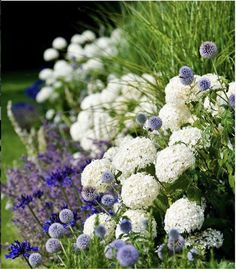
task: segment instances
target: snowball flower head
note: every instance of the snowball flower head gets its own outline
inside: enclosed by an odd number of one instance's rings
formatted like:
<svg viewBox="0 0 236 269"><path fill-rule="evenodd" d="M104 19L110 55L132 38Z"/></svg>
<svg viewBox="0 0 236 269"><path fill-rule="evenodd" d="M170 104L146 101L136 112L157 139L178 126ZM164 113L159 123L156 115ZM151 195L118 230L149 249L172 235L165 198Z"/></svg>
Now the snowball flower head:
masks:
<svg viewBox="0 0 236 269"><path fill-rule="evenodd" d="M53 88L48 86L46 86L42 88L41 89L38 93L36 97L36 101L39 103L42 103L49 99L52 96L53 92Z"/></svg>
<svg viewBox="0 0 236 269"><path fill-rule="evenodd" d="M120 223L121 223L123 219L129 219L129 220L131 223L132 228L132 232L139 233L145 236L146 236L149 234L148 227L148 222L151 221L152 232L152 236L155 237L156 235L156 222L154 218L149 216L144 210L127 210L122 216ZM123 234L122 230L121 229L120 224L118 224L116 230L116 238L120 238L118 237Z"/></svg>
<svg viewBox="0 0 236 269"><path fill-rule="evenodd" d="M32 253L31 255L30 253L29 259L29 263L33 268L38 267L42 264L42 258L41 254L37 253Z"/></svg>
<svg viewBox="0 0 236 269"><path fill-rule="evenodd" d="M209 78L207 77L203 77L199 79L198 82L198 86L200 90L200 91L204 91L208 90L211 86L211 82Z"/></svg>
<svg viewBox="0 0 236 269"><path fill-rule="evenodd" d="M169 140L169 146L171 146L180 142L185 143L183 144L187 145L190 149L195 150L198 144L200 148L200 143L202 139L202 131L199 129L198 128L189 126L190 127L185 127L179 130L173 132Z"/></svg>
<svg viewBox="0 0 236 269"><path fill-rule="evenodd" d="M59 214L59 218L61 222L66 224L71 223L74 219L74 215L72 211L68 209L64 209L62 210L61 210Z"/></svg>
<svg viewBox="0 0 236 269"><path fill-rule="evenodd" d="M65 230L63 226L64 225L62 225L59 223L55 223L51 224L48 231L49 235L53 238L59 238L63 237L64 233L65 235Z"/></svg>
<svg viewBox="0 0 236 269"><path fill-rule="evenodd" d="M46 69L41 70L39 74L39 78L42 80L46 80L51 78L53 75L53 70L49 68L44 68Z"/></svg>
<svg viewBox="0 0 236 269"><path fill-rule="evenodd" d="M57 50L53 48L50 48L44 51L44 55L43 56L45 61L49 61L56 60L59 56L59 54Z"/></svg>
<svg viewBox="0 0 236 269"><path fill-rule="evenodd" d="M97 220L98 222L98 223L104 226L106 230L105 239L106 240L108 241L113 237L116 224L114 220L108 215L104 213L100 213L98 214L94 214L88 218L87 219L84 224L84 228L83 233L88 235L91 237L95 236L94 235L94 232L97 225Z"/></svg>
<svg viewBox="0 0 236 269"><path fill-rule="evenodd" d="M126 143L120 146L120 147L117 153L114 157L112 163L115 168L123 173L124 176L129 175L134 172L136 168L140 169L144 168L150 164L155 160L156 153L156 149L154 144L153 144L151 140L143 137L137 137L133 139L132 139Z"/></svg>
<svg viewBox="0 0 236 269"><path fill-rule="evenodd" d="M49 238L51 239L48 239L45 246L48 253L55 253L61 250L61 245L59 240L54 238Z"/></svg>
<svg viewBox="0 0 236 269"><path fill-rule="evenodd" d="M183 144L178 144L176 145L170 146L159 152L158 152L155 166L156 170L156 175L157 177L161 182L172 183L176 180L188 169L194 166L195 162L195 158L193 153L188 147Z"/></svg>
<svg viewBox="0 0 236 269"><path fill-rule="evenodd" d="M95 33L90 30L85 30L82 34L82 38L83 38L85 42L89 41L93 41L97 38L96 37Z"/></svg>
<svg viewBox="0 0 236 269"><path fill-rule="evenodd" d="M216 45L215 43L210 41L207 41L202 43L199 50L200 54L203 58L207 58L208 59L212 58L216 55L218 50Z"/></svg>
<svg viewBox="0 0 236 269"><path fill-rule="evenodd" d="M58 49L56 50L61 50L65 48L67 45L67 41L62 37L58 37L54 39L52 44L53 48Z"/></svg>
<svg viewBox="0 0 236 269"><path fill-rule="evenodd" d="M127 207L134 209L146 208L151 205L156 198L159 193L159 185L158 183L153 176L147 175L143 173L138 173L132 175L123 182L121 193L121 196L124 203Z"/></svg>
<svg viewBox="0 0 236 269"><path fill-rule="evenodd" d="M79 235L76 241L76 245L78 249L83 250L89 247L90 242L91 240L90 236L86 235L87 234L83 234Z"/></svg>
<svg viewBox="0 0 236 269"><path fill-rule="evenodd" d="M189 109L184 105L178 105L170 104L166 103L161 109L159 113L159 116L162 120L162 128L163 130L167 130L170 129L171 131L180 129L181 126L185 124L190 122L191 116Z"/></svg>
<svg viewBox="0 0 236 269"><path fill-rule="evenodd" d="M196 204L196 202L190 201L186 198L181 198L175 202L167 209L164 220L165 226L164 228L167 233L174 227L181 233L185 232L189 233L196 230L200 230L204 221L204 211L202 207Z"/></svg>
<svg viewBox="0 0 236 269"><path fill-rule="evenodd" d="M139 253L137 249L132 245L125 245L118 250L117 255L117 259L121 266L128 267L128 266L132 266L137 262L139 257Z"/></svg>
<svg viewBox="0 0 236 269"><path fill-rule="evenodd" d="M105 171L111 171L112 166L110 161L106 159L103 159L99 160L95 160L86 166L81 175L81 182L83 187L92 187L96 189L98 193L99 192L105 192L109 184L103 182L102 180L102 176Z"/></svg>

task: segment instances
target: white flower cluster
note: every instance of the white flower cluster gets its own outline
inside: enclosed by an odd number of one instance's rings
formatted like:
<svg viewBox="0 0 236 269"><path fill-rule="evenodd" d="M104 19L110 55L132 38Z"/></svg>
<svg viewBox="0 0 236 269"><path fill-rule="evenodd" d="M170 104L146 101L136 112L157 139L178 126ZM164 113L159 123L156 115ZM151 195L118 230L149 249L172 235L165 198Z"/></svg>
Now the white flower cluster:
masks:
<svg viewBox="0 0 236 269"><path fill-rule="evenodd" d="M123 215L121 219L125 217L129 219L131 223L132 227L132 231L136 233L140 233L142 235L148 235L148 230L151 226L152 236L155 237L156 237L157 232L156 229L157 224L154 218L149 216L148 213L143 210L127 210ZM116 238L118 238L121 236L122 232L118 223L115 233L116 234Z"/></svg>
<svg viewBox="0 0 236 269"><path fill-rule="evenodd" d="M106 191L108 186L107 184L102 182L101 179L103 173L107 171L111 171L112 170L112 166L110 161L106 159L102 159L98 160L95 160L86 166L81 175L81 183L83 187L91 187L95 188L97 192L104 192Z"/></svg>
<svg viewBox="0 0 236 269"><path fill-rule="evenodd" d="M183 143L190 148L190 149L195 150L197 146L200 147L201 147L202 132L199 128L188 126L176 131L174 131L170 137L169 142L169 146L175 145L175 144L179 143Z"/></svg>
<svg viewBox="0 0 236 269"><path fill-rule="evenodd" d="M106 230L105 238L103 238L107 241L110 241L114 236L115 232L116 224L112 217L104 213L100 213L98 214L94 214L87 218L84 224L84 226L83 233L88 235L92 238L94 235L94 231L96 227L96 223L103 225L105 225L104 226Z"/></svg>
<svg viewBox="0 0 236 269"><path fill-rule="evenodd" d="M137 137L120 146L117 153L115 155L113 159L112 164L114 168L122 172L123 176L128 176L132 174L136 169L140 169L144 168L153 163L156 157L156 150L155 146L151 140L143 137Z"/></svg>
<svg viewBox="0 0 236 269"><path fill-rule="evenodd" d="M196 202L190 201L186 198L181 198L175 202L167 209L164 220L165 226L164 228L167 233L171 230L169 229L175 228L181 233L185 232L189 233L196 230L200 230L204 221L204 211L202 207L196 204Z"/></svg>
<svg viewBox="0 0 236 269"><path fill-rule="evenodd" d="M186 145L182 144L175 144L177 145L172 145L168 147L157 153L157 156L155 165L156 171L156 175L160 182L172 183L176 180L188 169L194 166L195 162L195 157L193 153Z"/></svg>
<svg viewBox="0 0 236 269"><path fill-rule="evenodd" d="M121 197L123 201L124 204L128 207L132 209L138 209L145 208L152 205L153 202L156 198L159 193L159 185L155 178L153 176L147 175L143 173L138 173L132 175L123 182L121 193Z"/></svg>

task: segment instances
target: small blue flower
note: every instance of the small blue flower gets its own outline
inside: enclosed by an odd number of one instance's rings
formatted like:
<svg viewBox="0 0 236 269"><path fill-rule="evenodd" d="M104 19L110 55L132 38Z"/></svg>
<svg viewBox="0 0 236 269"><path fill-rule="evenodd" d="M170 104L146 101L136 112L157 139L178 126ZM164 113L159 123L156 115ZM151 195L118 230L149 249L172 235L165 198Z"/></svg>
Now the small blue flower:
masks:
<svg viewBox="0 0 236 269"><path fill-rule="evenodd" d="M71 210L67 209L62 209L64 210L60 211L59 216L60 221L63 223L67 224L71 223L74 219L74 214Z"/></svg>
<svg viewBox="0 0 236 269"><path fill-rule="evenodd" d="M94 233L95 231L95 235L102 239L104 238L107 231L106 230L105 226L100 224L101 225L97 225L99 226L95 227Z"/></svg>
<svg viewBox="0 0 236 269"><path fill-rule="evenodd" d="M232 108L235 108L235 94L231 94L233 95L230 95L229 99L229 103Z"/></svg>
<svg viewBox="0 0 236 269"><path fill-rule="evenodd" d="M5 255L6 259L14 259L20 256L28 257L30 256L29 252L35 252L39 251L38 247L32 247L30 243L26 241L20 242L17 240L15 240L9 247L9 254Z"/></svg>
<svg viewBox="0 0 236 269"><path fill-rule="evenodd" d="M117 251L119 249L124 246L125 246L125 242L123 240L119 239L113 241L108 245L107 245L104 251L105 257L109 259L114 259L112 258L116 257Z"/></svg>
<svg viewBox="0 0 236 269"><path fill-rule="evenodd" d="M120 228L122 232L123 233L127 234L132 230L132 226L131 222L127 219L123 219L120 223Z"/></svg>
<svg viewBox="0 0 236 269"><path fill-rule="evenodd" d="M189 261L193 261L198 254L198 251L195 249L193 248L187 253L187 257Z"/></svg>
<svg viewBox="0 0 236 269"><path fill-rule="evenodd" d="M68 166L64 166L66 167L58 168L52 172L47 176L45 178L46 183L50 186L52 187L61 186L68 187L66 186L71 186L72 182L71 177L75 172L76 171L72 168Z"/></svg>
<svg viewBox="0 0 236 269"><path fill-rule="evenodd" d="M137 124L140 124L138 125L143 126L145 123L147 119L147 116L143 113L138 113L136 116L136 120Z"/></svg>
<svg viewBox="0 0 236 269"><path fill-rule="evenodd" d="M21 195L18 199L18 203L16 204L14 208L15 210L19 208L23 208L24 210L25 206L26 206L30 204L33 200L32 196L28 195Z"/></svg>
<svg viewBox="0 0 236 269"><path fill-rule="evenodd" d="M184 66L180 68L179 72L179 76L180 80L183 85L189 85L193 82L194 78L194 74L191 68L187 66Z"/></svg>
<svg viewBox="0 0 236 269"><path fill-rule="evenodd" d="M172 253L177 253L181 252L185 244L185 240L184 239L180 234L177 240L172 240L174 239L169 238L167 246L168 248L171 252Z"/></svg>
<svg viewBox="0 0 236 269"><path fill-rule="evenodd" d="M62 224L58 223L54 223L50 225L48 232L50 236L50 237L55 238L60 238L64 236L65 232L65 230Z"/></svg>
<svg viewBox="0 0 236 269"><path fill-rule="evenodd" d="M203 58L207 58L208 59L212 58L216 55L218 50L216 45L215 43L210 41L207 41L202 43L199 50L200 54Z"/></svg>
<svg viewBox="0 0 236 269"><path fill-rule="evenodd" d="M89 247L91 239L87 234L82 234L77 238L76 242L77 246L80 250L84 250Z"/></svg>
<svg viewBox="0 0 236 269"><path fill-rule="evenodd" d="M211 82L207 77L203 77L199 79L198 83L198 87L200 90L201 91L205 91L211 87Z"/></svg>
<svg viewBox="0 0 236 269"><path fill-rule="evenodd" d="M179 233L177 229L173 228L171 230L170 228L169 234L168 234L170 239L175 240L175 241L178 240L180 234Z"/></svg>
<svg viewBox="0 0 236 269"><path fill-rule="evenodd" d="M113 195L109 194L104 194L106 195L103 195L101 199L101 203L105 206L109 206L108 207L112 206L115 202L116 200Z"/></svg>
<svg viewBox="0 0 236 269"><path fill-rule="evenodd" d="M114 176L111 172L111 171L108 170L104 172L101 177L101 181L104 183L108 183L107 184L112 182L113 181L115 177Z"/></svg>
<svg viewBox="0 0 236 269"><path fill-rule="evenodd" d="M32 253L29 257L29 264L34 268L40 266L42 263L42 258L41 254L37 253Z"/></svg>
<svg viewBox="0 0 236 269"><path fill-rule="evenodd" d="M125 245L118 250L117 255L117 259L121 266L128 267L128 266L132 266L137 262L139 257L139 253L137 249L132 245Z"/></svg>
<svg viewBox="0 0 236 269"><path fill-rule="evenodd" d="M47 240L45 247L46 247L46 251L49 253L55 253L61 250L61 245L59 240L54 238L51 238Z"/></svg>
<svg viewBox="0 0 236 269"><path fill-rule="evenodd" d="M81 195L84 200L88 202L93 202L91 201L97 200L95 199L99 196L98 195L96 191L93 187L84 187L82 190Z"/></svg>
<svg viewBox="0 0 236 269"><path fill-rule="evenodd" d="M160 129L162 125L162 121L160 117L156 116L151 117L150 119L148 119L146 124L148 129L152 131L155 130Z"/></svg>
<svg viewBox="0 0 236 269"><path fill-rule="evenodd" d="M156 251L155 251L160 259L163 260L163 250L165 246L165 244L160 244L162 245L158 246Z"/></svg>

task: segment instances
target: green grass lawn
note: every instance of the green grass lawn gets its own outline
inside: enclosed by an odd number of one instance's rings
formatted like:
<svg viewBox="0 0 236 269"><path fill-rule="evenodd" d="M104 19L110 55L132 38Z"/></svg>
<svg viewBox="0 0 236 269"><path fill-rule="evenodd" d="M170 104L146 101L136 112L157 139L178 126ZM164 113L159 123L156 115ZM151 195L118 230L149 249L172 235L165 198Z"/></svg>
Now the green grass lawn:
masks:
<svg viewBox="0 0 236 269"><path fill-rule="evenodd" d="M12 100L13 103L20 102L32 102L24 93L25 88L31 85L37 78L37 72L20 72L14 73L2 74L2 98L1 102L2 106L2 168L2 174L1 181L4 182L6 181L6 172L8 168L17 163L20 157L26 153L25 148L16 134L13 129L10 122L7 117L7 109L6 109L8 100ZM6 201L5 197L1 202L1 242L3 244L7 242L12 242L17 239L21 239L19 234L11 222L11 212L5 209ZM3 256L6 253L2 253L2 264L2 268L26 268L25 264L19 260L6 260Z"/></svg>

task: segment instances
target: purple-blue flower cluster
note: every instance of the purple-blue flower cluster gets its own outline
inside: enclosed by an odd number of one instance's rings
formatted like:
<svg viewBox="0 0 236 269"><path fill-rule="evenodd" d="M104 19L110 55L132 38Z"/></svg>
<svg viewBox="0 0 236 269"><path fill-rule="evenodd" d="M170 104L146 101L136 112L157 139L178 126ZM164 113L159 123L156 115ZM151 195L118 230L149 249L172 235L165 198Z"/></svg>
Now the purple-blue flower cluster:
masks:
<svg viewBox="0 0 236 269"><path fill-rule="evenodd" d="M30 252L35 252L39 251L39 248L35 246L31 246L31 244L27 241L20 242L17 240L15 240L9 247L9 253L6 255L4 256L8 259L14 259L22 255L24 257L28 257L30 256Z"/></svg>

